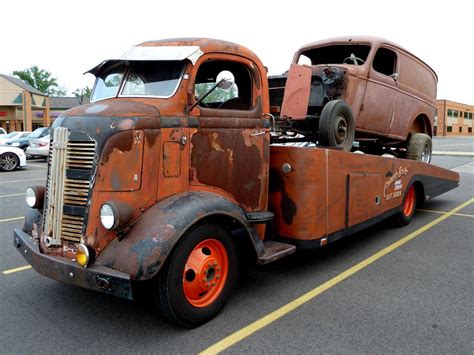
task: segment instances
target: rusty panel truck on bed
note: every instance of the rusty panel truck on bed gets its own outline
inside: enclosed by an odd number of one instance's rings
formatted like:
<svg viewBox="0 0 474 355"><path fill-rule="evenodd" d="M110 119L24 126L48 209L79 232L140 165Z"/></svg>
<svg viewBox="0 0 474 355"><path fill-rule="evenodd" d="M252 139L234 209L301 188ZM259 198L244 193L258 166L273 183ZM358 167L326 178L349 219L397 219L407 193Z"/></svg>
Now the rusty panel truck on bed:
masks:
<svg viewBox="0 0 474 355"><path fill-rule="evenodd" d="M288 119L271 115L268 81L265 68L258 57L246 48L229 42L207 39L179 39L147 42L133 48L121 58L105 61L89 71L97 77L91 103L65 112L54 121L46 186L33 186L27 189L26 200L31 209L22 228L14 230L14 246L37 271L53 279L133 300L135 287L147 282L157 305L167 320L186 326L196 326L213 318L224 305L232 290L242 260L266 264L293 253L297 248L319 248L388 217L403 225L409 223L415 212L415 206L457 186L459 174L417 161L346 152L335 147L321 148L309 139L300 147L296 141L305 136L287 127Z"/></svg>

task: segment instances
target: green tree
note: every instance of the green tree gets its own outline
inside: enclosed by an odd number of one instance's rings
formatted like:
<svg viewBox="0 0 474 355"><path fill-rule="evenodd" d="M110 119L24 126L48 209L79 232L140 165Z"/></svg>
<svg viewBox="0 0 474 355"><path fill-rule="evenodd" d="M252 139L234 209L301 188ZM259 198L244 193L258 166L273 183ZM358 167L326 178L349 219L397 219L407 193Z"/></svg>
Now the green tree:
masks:
<svg viewBox="0 0 474 355"><path fill-rule="evenodd" d="M57 78L51 77L51 73L43 69L40 69L34 65L27 69L18 71L14 71L13 74L30 85L34 87L40 91L51 96L63 96L66 94L66 90L64 88L60 88L57 82Z"/></svg>
<svg viewBox="0 0 474 355"><path fill-rule="evenodd" d="M79 88L74 91L73 94L77 97L79 98L80 104L82 104L86 98L90 98L92 94L92 90L90 87L86 86L86 87L79 89Z"/></svg>

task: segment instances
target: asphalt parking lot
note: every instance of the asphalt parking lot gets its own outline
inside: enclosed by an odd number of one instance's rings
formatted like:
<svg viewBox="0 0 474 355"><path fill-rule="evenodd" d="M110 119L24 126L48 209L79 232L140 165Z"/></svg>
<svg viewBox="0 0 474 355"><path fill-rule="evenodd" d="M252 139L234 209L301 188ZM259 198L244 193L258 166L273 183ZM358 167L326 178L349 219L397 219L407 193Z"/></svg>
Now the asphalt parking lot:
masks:
<svg viewBox="0 0 474 355"><path fill-rule="evenodd" d="M40 160L28 161L28 166L20 171L0 173L0 353L197 353L202 351L232 353L439 353L461 354L473 353L473 274L472 270L474 223L474 160L473 156L435 155L432 160L433 164L458 171L462 177L460 186L419 208L411 224L403 228L393 228L384 222L314 253L298 254L268 266L252 268L239 282L223 312L212 321L196 329L188 330L169 325L146 306L50 280L31 269L12 245L13 229L21 227L27 207L23 200L26 186L45 182L46 163ZM474 140L470 138L434 139L434 151L474 152Z"/></svg>

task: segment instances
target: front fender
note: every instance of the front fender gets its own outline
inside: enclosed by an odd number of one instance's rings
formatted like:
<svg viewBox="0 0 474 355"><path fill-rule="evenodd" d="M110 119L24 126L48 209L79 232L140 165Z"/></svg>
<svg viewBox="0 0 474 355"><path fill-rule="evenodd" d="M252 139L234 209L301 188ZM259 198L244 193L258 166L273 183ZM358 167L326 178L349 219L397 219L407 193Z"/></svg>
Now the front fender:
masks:
<svg viewBox="0 0 474 355"><path fill-rule="evenodd" d="M132 280L147 280L156 275L161 268L177 242L191 227L203 219L215 216L225 216L235 221L242 227L246 229L248 234L251 238L257 253L263 252L263 246L254 230L248 222L245 213L240 206L219 195L207 192L188 192L175 195L161 201L146 211L133 225L121 241L115 239L101 252L96 261L95 265L102 265L129 274Z"/></svg>

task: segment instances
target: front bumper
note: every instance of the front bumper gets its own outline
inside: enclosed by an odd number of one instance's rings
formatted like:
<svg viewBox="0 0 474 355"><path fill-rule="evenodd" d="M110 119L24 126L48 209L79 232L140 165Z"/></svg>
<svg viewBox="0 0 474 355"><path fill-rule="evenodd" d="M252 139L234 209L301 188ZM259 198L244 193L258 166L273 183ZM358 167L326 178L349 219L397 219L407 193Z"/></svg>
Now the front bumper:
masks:
<svg viewBox="0 0 474 355"><path fill-rule="evenodd" d="M38 272L50 278L63 282L102 292L126 299L132 300L132 289L130 275L102 266L93 266L89 268L82 268L74 262L69 259L44 254L39 251L38 243L35 239L19 229L14 229L14 245L31 266Z"/></svg>

